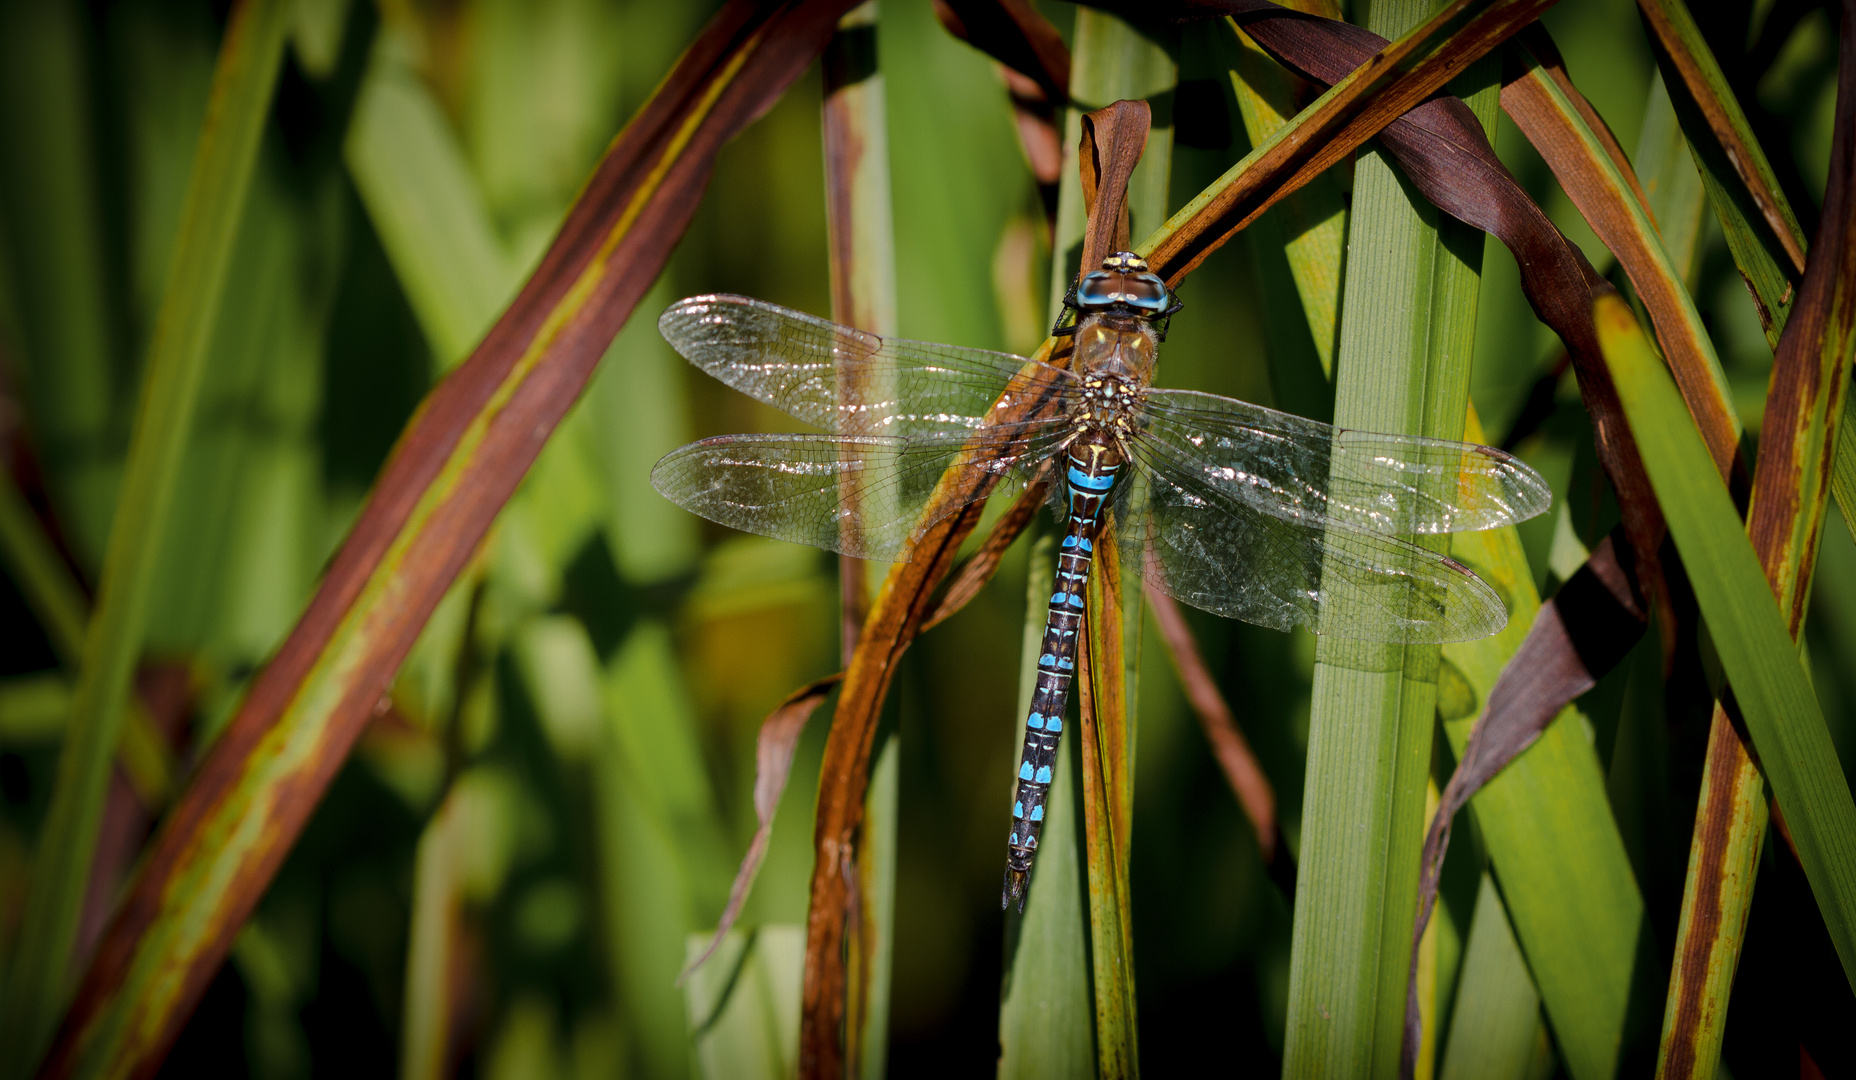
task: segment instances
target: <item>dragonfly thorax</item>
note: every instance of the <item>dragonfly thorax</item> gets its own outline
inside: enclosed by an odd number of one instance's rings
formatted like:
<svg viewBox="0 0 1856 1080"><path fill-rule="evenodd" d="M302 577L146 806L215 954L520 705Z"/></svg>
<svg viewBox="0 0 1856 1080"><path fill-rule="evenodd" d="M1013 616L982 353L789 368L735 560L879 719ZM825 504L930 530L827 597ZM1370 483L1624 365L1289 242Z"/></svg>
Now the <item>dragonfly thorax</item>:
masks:
<svg viewBox="0 0 1856 1080"><path fill-rule="evenodd" d="M1152 321L1105 315L1086 315L1076 330L1072 369L1085 378L1097 377L1145 386L1153 377L1159 344L1159 334Z"/></svg>
<svg viewBox="0 0 1856 1080"><path fill-rule="evenodd" d="M1093 432L1124 445L1134 431L1143 389L1139 383L1117 374L1086 374L1080 382L1080 392L1075 395L1070 405L1069 416L1079 434Z"/></svg>

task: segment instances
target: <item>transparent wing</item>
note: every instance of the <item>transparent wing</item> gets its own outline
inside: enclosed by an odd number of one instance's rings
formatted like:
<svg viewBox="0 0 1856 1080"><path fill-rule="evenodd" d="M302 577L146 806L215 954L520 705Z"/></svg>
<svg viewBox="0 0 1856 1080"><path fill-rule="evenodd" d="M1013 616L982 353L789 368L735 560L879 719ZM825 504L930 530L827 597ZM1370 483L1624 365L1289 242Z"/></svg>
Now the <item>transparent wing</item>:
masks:
<svg viewBox="0 0 1856 1080"><path fill-rule="evenodd" d="M1009 354L881 337L750 298L708 294L676 302L659 319L660 333L689 361L725 383L800 420L834 434L912 438L918 435L977 429L994 402L1006 394L1059 394L1075 380L1069 372Z"/></svg>
<svg viewBox="0 0 1856 1080"><path fill-rule="evenodd" d="M1542 476L1504 451L1481 445L1343 429L1225 397L1187 391L1153 390L1143 397L1144 430L1140 438L1162 445L1177 462L1189 462L1199 486L1221 492L1244 505L1283 520L1383 534L1429 534L1483 530L1525 520L1548 509L1552 494Z"/></svg>
<svg viewBox="0 0 1856 1080"><path fill-rule="evenodd" d="M1165 442L1139 438L1134 445L1136 483L1117 513L1123 522L1124 559L1142 568L1146 579L1181 601L1227 617L1285 630L1301 623L1318 634L1388 642L1438 642L1468 640L1493 634L1507 623L1508 614L1497 592L1461 565L1395 537L1347 529L1324 529L1318 520L1297 520L1262 512L1230 486L1208 482L1198 461L1173 452Z"/></svg>
<svg viewBox="0 0 1856 1080"><path fill-rule="evenodd" d="M696 514L733 528L863 558L892 561L905 557L908 545L922 528L993 491L1014 492L1066 434L1053 421L995 427L977 440L971 431L956 437L904 439L818 435L735 435L706 439L671 452L653 468L652 483L663 495ZM943 504L934 518L924 518L937 485L951 467L956 488L966 497ZM978 440L982 445L969 461L955 465L958 453Z"/></svg>

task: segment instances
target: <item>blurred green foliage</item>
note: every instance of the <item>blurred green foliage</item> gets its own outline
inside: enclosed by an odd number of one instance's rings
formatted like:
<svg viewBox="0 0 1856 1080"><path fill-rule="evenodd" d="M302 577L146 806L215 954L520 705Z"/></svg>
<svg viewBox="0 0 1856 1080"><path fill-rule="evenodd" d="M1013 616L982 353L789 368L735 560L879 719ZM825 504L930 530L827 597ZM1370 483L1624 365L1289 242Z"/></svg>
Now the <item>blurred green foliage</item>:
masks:
<svg viewBox="0 0 1856 1080"><path fill-rule="evenodd" d="M656 456L696 436L782 428L785 418L689 370L655 335L655 312L684 294L733 291L823 314L828 310L817 74L724 151L697 221L589 389L436 617L167 1062L169 1073L291 1077L455 1069L488 1077L745 1075L789 1061L811 852L810 814L828 709L806 733L740 936L685 989L674 984L690 936L713 926L754 820L751 796L757 723L789 691L837 666L835 564L823 554L698 523L659 498L645 479ZM303 0L244 220L174 514L147 631L149 671L181 672L186 698L165 719L184 760L195 761L298 616L409 414L513 296L604 147L665 73L714 5L614 0ZM94 584L225 12L206 0L6 1L0 11L0 411L11 472L80 581ZM996 906L1011 774L1026 566L1021 543L979 600L910 650L892 696L903 743L890 1068L896 1076L981 1073L996 1059L1004 923ZM1133 873L1143 1059L1160 1076L1220 1052L1237 1068L1276 1069L1287 1004L1291 902L1268 875L1151 632L1142 657ZM881 0L902 333L908 337L1026 351L1044 337L1044 216L995 65L940 29L928 0ZM1532 318L1505 248L1487 244L1471 394L1492 442L1508 442L1564 496L1553 513L1520 529L1537 585L1550 590L1615 521L1558 341ZM1664 701L1656 635L1583 702L1661 955L1673 939L1708 703ZM7 956L55 764L66 675L19 581L0 581L0 958ZM1192 614L1193 627L1275 789L1291 855L1298 846L1314 640ZM1259 262L1241 241L1216 253L1187 283L1159 382L1275 404ZM1773 1018L1848 1002L1833 959L1784 985L1787 950L1818 950L1795 867L1768 859L1728 1039L1728 1063L1752 1076L1788 1051ZM1821 195L1834 99L1834 18L1779 5L1797 24L1749 86L1755 122L1803 218ZM1655 107L1651 56L1631 5L1567 0L1545 17L1579 85L1628 149ZM1838 519L1827 524L1806 641L1818 696L1846 764L1856 749L1856 545ZM1703 216L1691 283L1754 435L1772 355L1711 214ZM1185 203L1246 149L1211 54L1186 36L1169 205ZM88 950L153 818L120 781L112 795L79 947ZM1496 902L1473 841L1454 848L1442 904L1473 965L1512 963L1512 943L1469 930L1473 909ZM1498 152L1602 272L1619 272L1505 117ZM1067 34L1073 7L1040 5Z"/></svg>

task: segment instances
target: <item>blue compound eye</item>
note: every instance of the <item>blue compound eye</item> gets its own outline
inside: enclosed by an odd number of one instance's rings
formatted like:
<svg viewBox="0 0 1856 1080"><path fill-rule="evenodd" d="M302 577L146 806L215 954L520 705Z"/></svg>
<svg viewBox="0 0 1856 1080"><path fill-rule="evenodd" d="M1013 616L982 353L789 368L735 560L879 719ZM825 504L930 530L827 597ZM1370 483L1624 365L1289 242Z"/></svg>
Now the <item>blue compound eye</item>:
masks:
<svg viewBox="0 0 1856 1080"><path fill-rule="evenodd" d="M1170 295L1163 281L1156 275L1145 271L1129 273L1104 270L1084 275L1077 287L1077 305L1085 309L1101 309L1120 305L1142 313L1161 314L1170 304Z"/></svg>
<svg viewBox="0 0 1856 1080"><path fill-rule="evenodd" d="M1080 306L1087 308L1108 306L1120 298L1119 280L1123 275L1102 271L1095 271L1084 276L1079 284L1077 291L1077 300Z"/></svg>
<svg viewBox="0 0 1856 1080"><path fill-rule="evenodd" d="M1165 310L1169 301L1169 294L1163 281L1156 275L1146 272L1127 275L1122 285L1120 300L1139 309L1157 313Z"/></svg>

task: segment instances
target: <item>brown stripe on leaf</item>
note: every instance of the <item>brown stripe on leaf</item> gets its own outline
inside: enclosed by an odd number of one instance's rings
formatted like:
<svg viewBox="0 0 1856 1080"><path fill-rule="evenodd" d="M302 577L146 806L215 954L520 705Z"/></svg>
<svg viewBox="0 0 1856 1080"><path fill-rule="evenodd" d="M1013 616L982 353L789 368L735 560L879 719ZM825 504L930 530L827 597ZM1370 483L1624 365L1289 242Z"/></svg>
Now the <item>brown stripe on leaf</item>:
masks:
<svg viewBox="0 0 1856 1080"><path fill-rule="evenodd" d="M152 1075L341 765L428 617L587 380L610 342L659 273L695 211L720 146L772 105L818 54L848 0L766 6L739 0L717 14L602 159L540 265L470 358L431 393L401 437L370 498L301 620L263 673L164 824L78 990L43 1075L64 1076L80 1071Z"/></svg>
<svg viewBox="0 0 1856 1080"><path fill-rule="evenodd" d="M1801 630L1830 483L1856 335L1856 194L1849 189L1856 180L1856 4L1845 0L1841 24L1837 107L1823 208L1801 286L1775 354L1747 523L1749 536L1794 638ZM1745 918L1757 860L1766 789L1741 729L1718 702L1712 720L1704 772L1705 784L1691 842L1691 860L1670 983L1659 1075L1686 1077L1709 1071L1718 1059L1726 1002L1743 939ZM1772 816L1785 831L1777 805Z"/></svg>

